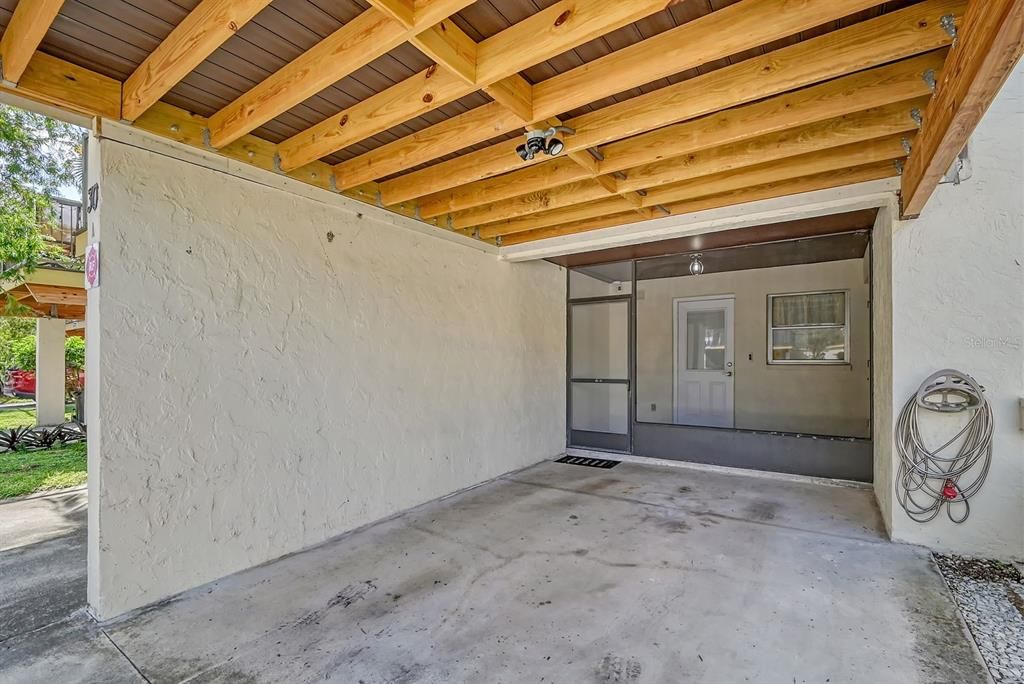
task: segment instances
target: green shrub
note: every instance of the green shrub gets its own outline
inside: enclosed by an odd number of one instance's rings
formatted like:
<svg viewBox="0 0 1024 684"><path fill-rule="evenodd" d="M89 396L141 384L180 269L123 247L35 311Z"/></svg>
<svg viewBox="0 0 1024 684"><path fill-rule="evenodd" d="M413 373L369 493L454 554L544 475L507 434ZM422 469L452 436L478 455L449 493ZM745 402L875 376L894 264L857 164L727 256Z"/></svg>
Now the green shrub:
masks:
<svg viewBox="0 0 1024 684"><path fill-rule="evenodd" d="M34 335L25 335L15 340L9 345L8 360L8 366L22 370L31 371L36 370L36 340ZM65 365L67 369L83 369L85 364L85 340L79 337L73 336L65 339Z"/></svg>
<svg viewBox="0 0 1024 684"><path fill-rule="evenodd" d="M11 344L10 351L10 363L12 367L22 370L29 371L34 371L36 368L36 341L34 335L26 335L17 339Z"/></svg>
<svg viewBox="0 0 1024 684"><path fill-rule="evenodd" d="M79 369L84 368L85 362L85 341L82 337L72 336L66 338L65 347L65 366L69 369Z"/></svg>

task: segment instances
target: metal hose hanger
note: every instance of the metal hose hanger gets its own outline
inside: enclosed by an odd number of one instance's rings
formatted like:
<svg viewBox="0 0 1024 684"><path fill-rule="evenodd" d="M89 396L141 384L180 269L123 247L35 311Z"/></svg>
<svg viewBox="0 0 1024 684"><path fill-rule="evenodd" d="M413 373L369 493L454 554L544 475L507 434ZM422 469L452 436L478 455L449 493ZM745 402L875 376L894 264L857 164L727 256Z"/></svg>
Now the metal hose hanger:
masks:
<svg viewBox="0 0 1024 684"><path fill-rule="evenodd" d="M900 464L895 486L897 499L910 518L921 523L933 520L945 506L948 517L955 523L963 523L970 514L969 499L978 493L988 474L992 455L993 419L991 407L984 395L984 389L970 376L954 369L944 369L934 373L925 380L914 395L909 398L900 413L895 428L895 436ZM941 446L929 448L922 437L919 422L919 411L923 410L941 413L969 414L969 418L960 430ZM955 454L949 453L959 443Z"/></svg>

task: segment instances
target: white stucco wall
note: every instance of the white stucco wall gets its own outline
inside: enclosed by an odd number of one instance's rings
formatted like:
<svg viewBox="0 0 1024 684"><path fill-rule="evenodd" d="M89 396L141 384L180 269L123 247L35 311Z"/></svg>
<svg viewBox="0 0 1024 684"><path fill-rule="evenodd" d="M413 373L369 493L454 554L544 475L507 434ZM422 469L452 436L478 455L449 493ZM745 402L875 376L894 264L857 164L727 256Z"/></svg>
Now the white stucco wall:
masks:
<svg viewBox="0 0 1024 684"><path fill-rule="evenodd" d="M983 385L994 412L995 431L992 467L988 480L971 505L971 519L956 526L944 517L923 525L910 521L899 507L892 510L891 527L893 538L941 549L1000 558L1024 559L1024 439L1017 401L1024 395L1024 64L1019 64L971 138L969 152L974 176L960 185L940 185L918 220L895 223L891 233L892 353L892 398L894 413L930 373L949 366L971 374ZM924 431L925 440L933 444L955 418L930 416ZM876 326L876 346L883 340ZM891 427L881 435L891 439Z"/></svg>
<svg viewBox="0 0 1024 684"><path fill-rule="evenodd" d="M104 138L89 150L94 172L100 169L101 202L90 229L102 245L101 287L89 293L90 518L89 603L99 617L106 618L244 568L311 545L368 522L563 452L565 433L565 271L549 263L508 264L490 254L376 220L375 212L331 195L321 202Z"/></svg>
<svg viewBox="0 0 1024 684"><path fill-rule="evenodd" d="M871 349L872 399L873 486L886 529L891 535L893 514L894 443L893 436L895 416L893 412L894 396L892 389L893 365L892 310L892 235L893 219L897 212L894 197L890 206L880 208L873 228L870 255L872 284L870 313L872 321Z"/></svg>

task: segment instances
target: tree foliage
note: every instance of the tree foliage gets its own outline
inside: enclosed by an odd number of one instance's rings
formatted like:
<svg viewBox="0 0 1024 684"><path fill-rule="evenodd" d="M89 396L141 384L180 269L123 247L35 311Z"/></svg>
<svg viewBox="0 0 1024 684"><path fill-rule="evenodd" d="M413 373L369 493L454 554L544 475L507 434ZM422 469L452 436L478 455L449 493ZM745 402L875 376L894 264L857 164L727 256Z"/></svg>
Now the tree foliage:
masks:
<svg viewBox="0 0 1024 684"><path fill-rule="evenodd" d="M7 345L5 368L14 368L19 370L32 371L36 370L36 338L33 332L14 339ZM85 367L85 339L75 336L70 336L65 339L65 367L69 370L79 370ZM34 331L35 320L28 319Z"/></svg>
<svg viewBox="0 0 1024 684"><path fill-rule="evenodd" d="M67 369L73 369L77 370L85 367L85 339L75 336L68 336L65 342L65 365Z"/></svg>
<svg viewBox="0 0 1024 684"><path fill-rule="evenodd" d="M12 358L12 346L15 341L26 336L33 335L36 329L36 321L32 318L24 318L2 317L0 321L0 375L5 369L13 367Z"/></svg>
<svg viewBox="0 0 1024 684"><path fill-rule="evenodd" d="M73 184L80 170L81 148L81 131L77 127L40 115L0 104L0 265L0 279L19 276L34 269L40 258L56 251L56 246L46 240L38 230L38 217L53 213L49 198L61 187Z"/></svg>
<svg viewBox="0 0 1024 684"><path fill-rule="evenodd" d="M26 335L17 339L11 344L10 351L10 363L11 367L21 370L34 371L36 367L36 340L35 335Z"/></svg>

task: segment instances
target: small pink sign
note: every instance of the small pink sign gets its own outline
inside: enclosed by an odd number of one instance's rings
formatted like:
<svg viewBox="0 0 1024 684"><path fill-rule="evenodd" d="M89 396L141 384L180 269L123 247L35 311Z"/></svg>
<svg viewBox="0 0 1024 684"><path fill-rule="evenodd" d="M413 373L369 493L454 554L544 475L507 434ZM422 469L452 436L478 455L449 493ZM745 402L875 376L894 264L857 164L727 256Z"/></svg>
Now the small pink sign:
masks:
<svg viewBox="0 0 1024 684"><path fill-rule="evenodd" d="M100 276L99 269L99 243L92 243L87 246L85 254L85 286L87 290L99 286L99 280Z"/></svg>

